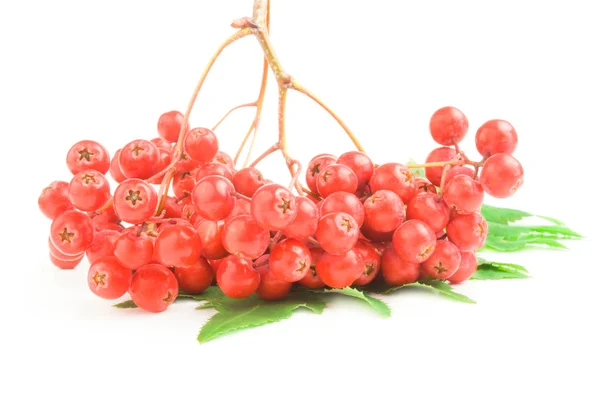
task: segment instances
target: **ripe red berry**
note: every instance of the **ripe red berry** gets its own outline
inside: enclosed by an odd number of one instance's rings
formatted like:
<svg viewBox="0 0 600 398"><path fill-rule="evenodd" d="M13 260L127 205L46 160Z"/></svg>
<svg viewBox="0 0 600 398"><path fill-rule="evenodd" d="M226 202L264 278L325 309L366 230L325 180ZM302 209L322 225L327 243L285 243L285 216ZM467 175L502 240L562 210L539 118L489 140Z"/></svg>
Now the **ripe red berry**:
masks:
<svg viewBox="0 0 600 398"><path fill-rule="evenodd" d="M446 204L437 194L429 193L424 193L416 196L409 202L406 211L406 215L407 219L415 219L423 222L429 225L436 233L443 230L449 222L450 216L450 210Z"/></svg>
<svg viewBox="0 0 600 398"><path fill-rule="evenodd" d="M107 229L118 230L114 228L115 224L119 224L121 221L114 211L114 207L113 203L106 203L102 211L97 211L89 213L96 231L101 231Z"/></svg>
<svg viewBox="0 0 600 398"><path fill-rule="evenodd" d="M232 181L234 185L237 192L243 195L248 197L252 197L259 188L265 185L265 180L261 172L257 169L253 167L248 167L242 169L235 173Z"/></svg>
<svg viewBox="0 0 600 398"><path fill-rule="evenodd" d="M214 158L213 157L212 162L214 162L222 164L228 167L233 171L234 167L234 164L232 159L227 153L220 151L218 151Z"/></svg>
<svg viewBox="0 0 600 398"><path fill-rule="evenodd" d="M324 198L334 193L335 192L342 191L350 193L355 193L358 188L358 182L356 174L347 166L340 164L331 164L323 169L319 174L316 180L317 192Z"/></svg>
<svg viewBox="0 0 600 398"><path fill-rule="evenodd" d="M285 297L289 292L292 286L292 283L281 280L275 275L268 264L265 264L261 266L255 266L255 269L260 273L260 283L256 291L257 295L264 300L279 300Z"/></svg>
<svg viewBox="0 0 600 398"><path fill-rule="evenodd" d="M358 240L354 249L360 256L362 258L363 270L359 278L354 281L354 285L361 286L367 285L373 281L379 273L381 262L381 257L374 245L363 240Z"/></svg>
<svg viewBox="0 0 600 398"><path fill-rule="evenodd" d="M387 190L394 192L401 198L404 203L408 203L417 193L416 189L415 178L411 171L405 166L398 163L387 163L380 166L375 169L369 183L372 191Z"/></svg>
<svg viewBox="0 0 600 398"><path fill-rule="evenodd" d="M316 233L319 216L319 212L316 205L311 200L304 197L295 197L297 212L296 217L292 223L282 229L284 235L289 238L294 238L302 241L311 237Z"/></svg>
<svg viewBox="0 0 600 398"><path fill-rule="evenodd" d="M82 253L78 255L70 257L68 259L56 257L51 253L49 253L49 257L52 263L59 268L64 269L73 269L83 260L84 254Z"/></svg>
<svg viewBox="0 0 600 398"><path fill-rule="evenodd" d="M202 292L212 284L214 277L213 269L212 268L205 259L200 257L192 266L183 268L179 267L174 269L174 274L178 282L179 288L189 294L198 294Z"/></svg>
<svg viewBox="0 0 600 398"><path fill-rule="evenodd" d="M365 218L365 209L359 198L355 195L347 192L339 191L340 192L335 192L321 201L320 208L320 215L323 216L331 213L342 212L350 214L355 220L359 226L362 226Z"/></svg>
<svg viewBox="0 0 600 398"><path fill-rule="evenodd" d="M461 215L457 215L451 220L446 229L449 240L457 246L462 251L474 251L479 249L484 246L488 231L488 225L486 220L478 213L470 213L472 214Z"/></svg>
<svg viewBox="0 0 600 398"><path fill-rule="evenodd" d="M118 239L114 242L114 255L119 261L123 267L133 270L139 269L142 266L151 263L154 257L154 242L150 237L137 233L138 227L132 227L125 230Z"/></svg>
<svg viewBox="0 0 600 398"><path fill-rule="evenodd" d="M316 267L316 271L322 281L328 286L334 288L343 288L349 286L360 277L364 270L364 265L363 260L356 250L352 250L340 255L336 255L329 253L324 253L317 262Z"/></svg>
<svg viewBox="0 0 600 398"><path fill-rule="evenodd" d="M212 160L219 150L218 140L213 131L207 128L199 127L200 128L195 128L187 132L183 144L185 152L194 160L202 164L206 163Z"/></svg>
<svg viewBox="0 0 600 398"><path fill-rule="evenodd" d="M246 258L231 255L220 261L216 277L218 285L224 294L232 298L244 298L253 294L257 289L260 283L260 275L253 267L252 261Z"/></svg>
<svg viewBox="0 0 600 398"><path fill-rule="evenodd" d="M232 211L236 203L236 199L234 195L235 189L231 181L221 176L213 175L204 178L198 182L192 191L191 197L197 213L202 217L213 221L222 220L226 218Z"/></svg>
<svg viewBox="0 0 600 398"><path fill-rule="evenodd" d="M223 245L229 253L253 259L260 257L268 248L270 241L270 237L269 230L262 228L250 215L242 215L229 219L225 224L222 233L222 239Z"/></svg>
<svg viewBox="0 0 600 398"><path fill-rule="evenodd" d="M513 195L522 184L523 180L524 171L519 161L510 155L502 153L499 153L486 160L481 170L480 181L485 192L496 198L505 198Z"/></svg>
<svg viewBox="0 0 600 398"><path fill-rule="evenodd" d="M368 183L373 173L374 166L371 160L365 153L356 151L351 151L343 154L338 158L337 163L347 166L354 171L357 177L358 183L359 188L363 186Z"/></svg>
<svg viewBox="0 0 600 398"><path fill-rule="evenodd" d="M469 126L467 118L459 109L449 106L438 109L433 115L430 120L430 131L433 138L436 142L442 145L451 145L458 144L465 136Z"/></svg>
<svg viewBox="0 0 600 398"><path fill-rule="evenodd" d="M115 182L120 183L126 179L126 178L123 174L120 168L119 162L120 154L122 150L123 149L118 149L115 153L113 158L111 159L109 171L111 176Z"/></svg>
<svg viewBox="0 0 600 398"><path fill-rule="evenodd" d="M68 168L73 175L86 170L95 170L105 175L110 166L110 157L106 148L97 142L89 140L83 140L73 145L68 152L66 160Z"/></svg>
<svg viewBox="0 0 600 398"><path fill-rule="evenodd" d="M340 255L347 252L353 248L358 239L360 231L358 225L352 216L346 213L340 212L336 213L331 213L324 216L319 220L316 233L316 237L324 251L330 253Z"/></svg>
<svg viewBox="0 0 600 398"><path fill-rule="evenodd" d="M394 192L387 190L379 190L364 201L365 220L370 229L379 232L389 232L393 231L404 221L405 215L405 211L404 204L400 197Z"/></svg>
<svg viewBox="0 0 600 398"><path fill-rule="evenodd" d="M170 151L159 147L159 158L158 162L155 167L155 174L163 171L171 165L172 157ZM159 185L162 183L163 177L164 176L160 175L147 179L148 183Z"/></svg>
<svg viewBox="0 0 600 398"><path fill-rule="evenodd" d="M454 148L448 147L440 147L435 149L428 155L426 159L426 163L435 162L443 162L448 161L452 159L456 156L456 152ZM427 167L425 172L428 180L434 185L439 187L441 183L441 180L444 168L440 166L441 167Z"/></svg>
<svg viewBox="0 0 600 398"><path fill-rule="evenodd" d="M113 199L113 204L115 212L121 220L131 224L138 224L143 222L154 215L158 202L158 197L154 188L146 182L140 179L126 179L116 188Z"/></svg>
<svg viewBox="0 0 600 398"><path fill-rule="evenodd" d="M224 247L222 241L222 233L225 222L223 221L214 221L202 219L194 225L202 242L202 256L208 259L218 259L226 257L229 254Z"/></svg>
<svg viewBox="0 0 600 398"><path fill-rule="evenodd" d="M269 259L269 267L278 279L287 282L295 282L303 278L309 272L311 261L309 249L302 243L294 239L289 238L281 241L276 244L271 251Z"/></svg>
<svg viewBox="0 0 600 398"><path fill-rule="evenodd" d="M68 192L69 200L77 210L90 212L98 210L107 202L110 197L110 191L109 182L103 174L94 170L88 170L75 174L69 185Z"/></svg>
<svg viewBox="0 0 600 398"><path fill-rule="evenodd" d="M149 264L138 269L133 276L129 288L129 293L134 303L139 307L147 311L154 312L162 312L177 298L178 292L178 283L176 277L167 267L157 264Z"/></svg>
<svg viewBox="0 0 600 398"><path fill-rule="evenodd" d="M219 175L224 177L233 182L233 175L231 169L227 166L221 163L210 162L212 163L207 163L198 167L196 173L195 177L196 181L199 181L205 177L212 175Z"/></svg>
<svg viewBox="0 0 600 398"><path fill-rule="evenodd" d="M147 179L154 175L160 160L160 151L152 142L139 139L131 142L124 146L119 155L119 164L122 174L128 178L132 178Z"/></svg>
<svg viewBox="0 0 600 398"><path fill-rule="evenodd" d="M477 131L475 139L476 146L480 154L486 157L499 153L512 154L516 149L518 142L518 136L513 126L508 122L504 120L489 120L482 125Z"/></svg>
<svg viewBox="0 0 600 398"><path fill-rule="evenodd" d="M447 279L453 275L458 270L461 260L460 250L451 242L444 240L438 240L434 252L426 261L422 263L423 269L428 276L437 279Z"/></svg>
<svg viewBox="0 0 600 398"><path fill-rule="evenodd" d="M281 185L275 184L267 184L256 191L251 200L251 215L263 228L271 230L278 231L290 225L295 219L297 215L297 210L295 197L291 191Z"/></svg>
<svg viewBox="0 0 600 398"><path fill-rule="evenodd" d="M325 252L320 248L310 248L311 262L309 270L306 274L302 279L298 281L299 284L305 287L313 289L318 289L324 287L325 285L322 281L318 275L316 271L316 265L318 261Z"/></svg>
<svg viewBox="0 0 600 398"><path fill-rule="evenodd" d="M156 238L154 252L155 258L162 264L167 266L186 267L194 265L202 252L202 242L196 230L190 225L186 223L181 223L161 230Z"/></svg>
<svg viewBox="0 0 600 398"><path fill-rule="evenodd" d="M38 205L43 214L47 217L53 220L59 215L69 210L73 210L73 206L70 202L68 196L68 183L61 181L55 181L43 189L38 199Z"/></svg>
<svg viewBox="0 0 600 398"><path fill-rule="evenodd" d="M110 256L101 258L96 261L89 267L87 280L90 290L99 297L110 300L120 298L127 292L132 275L130 270L123 268L116 257Z"/></svg>
<svg viewBox="0 0 600 398"><path fill-rule="evenodd" d="M402 285L415 282L419 279L420 271L420 264L408 262L402 259L396 252L392 245L387 245L382 254L381 259L381 272L386 283L390 285Z"/></svg>
<svg viewBox="0 0 600 398"><path fill-rule="evenodd" d="M178 160L175 165L176 170L180 172L190 172L197 168L200 164L199 162L193 159L187 154L184 152L182 152Z"/></svg>
<svg viewBox="0 0 600 398"><path fill-rule="evenodd" d="M483 203L484 193L483 189L480 183L467 175L457 175L450 180L445 186L443 197L444 200L450 209L454 210L459 214L466 214L478 211Z"/></svg>
<svg viewBox="0 0 600 398"><path fill-rule="evenodd" d="M394 249L403 260L410 263L421 263L428 259L434 251L436 244L436 236L434 231L426 224L417 220L409 220L403 224L394 232L393 239L393 245Z"/></svg>
<svg viewBox="0 0 600 398"><path fill-rule="evenodd" d="M53 244L60 252L69 255L75 255L83 253L90 247L93 242L95 233L91 218L87 214L74 210L69 210L56 217L52 223L50 237Z"/></svg>
<svg viewBox="0 0 600 398"><path fill-rule="evenodd" d="M437 193L437 190L435 186L428 180L424 178L416 177L415 179L415 183L417 191L417 194L424 193Z"/></svg>
<svg viewBox="0 0 600 398"><path fill-rule="evenodd" d="M394 231L384 232L379 232L372 229L368 223L364 223L361 229L362 235L367 239L372 242L389 242L392 238Z"/></svg>
<svg viewBox="0 0 600 398"><path fill-rule="evenodd" d="M196 180L194 174L191 172L177 172L174 176L172 184L173 192L176 198L183 198L190 195L196 184Z"/></svg>
<svg viewBox="0 0 600 398"><path fill-rule="evenodd" d="M240 198L240 199L236 201L235 205L232 211L229 215L225 220L226 221L237 216L242 215L250 215L251 211L251 207L250 200L246 200L242 198Z"/></svg>
<svg viewBox="0 0 600 398"><path fill-rule="evenodd" d="M153 144L155 144L159 150L164 150L170 153L172 149L172 144L161 137L156 137L150 140Z"/></svg>
<svg viewBox="0 0 600 398"><path fill-rule="evenodd" d="M121 235L119 232L111 230L96 231L92 245L86 250L86 255L88 260L90 264L94 263L98 259L111 256L114 256L115 242Z"/></svg>
<svg viewBox="0 0 600 398"><path fill-rule="evenodd" d="M316 156L309 162L306 173L306 182L309 189L313 192L317 193L317 183L316 181L318 176L323 169L328 166L336 163L336 157L332 155L328 154L322 154Z"/></svg>
<svg viewBox="0 0 600 398"><path fill-rule="evenodd" d="M162 114L159 118L157 126L158 134L165 140L172 143L177 141L183 123L184 117L180 112L174 110Z"/></svg>
<svg viewBox="0 0 600 398"><path fill-rule="evenodd" d="M475 253L470 251L461 251L461 261L458 270L450 277L447 279L452 283L457 284L469 279L474 273L477 269L477 259Z"/></svg>

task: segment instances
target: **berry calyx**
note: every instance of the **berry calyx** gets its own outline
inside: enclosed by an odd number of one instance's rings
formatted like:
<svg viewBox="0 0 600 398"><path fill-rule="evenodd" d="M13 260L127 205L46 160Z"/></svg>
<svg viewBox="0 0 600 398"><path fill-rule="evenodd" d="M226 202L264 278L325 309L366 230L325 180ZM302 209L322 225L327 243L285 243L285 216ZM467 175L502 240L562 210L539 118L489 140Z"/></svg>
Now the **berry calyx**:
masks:
<svg viewBox="0 0 600 398"><path fill-rule="evenodd" d="M89 212L95 211L101 208L107 201L110 197L110 191L109 182L103 174L94 170L86 170L75 175L69 184L68 191L69 201L79 210Z"/></svg>
<svg viewBox="0 0 600 398"><path fill-rule="evenodd" d="M321 171L328 166L336 163L336 156L329 154L322 154L314 157L309 163L307 167L306 174L306 182L309 189L313 192L318 192L317 185L317 179Z"/></svg>
<svg viewBox="0 0 600 398"><path fill-rule="evenodd" d="M362 259L363 267L363 271L358 279L355 280L353 284L357 286L362 286L367 285L375 279L379 273L381 264L381 257L374 245L363 240L358 240L355 246L354 250L359 254Z"/></svg>
<svg viewBox="0 0 600 398"><path fill-rule="evenodd" d="M158 202L158 197L156 191L150 184L143 180L139 179L127 179L120 184L116 189L113 198L113 204L115 212L121 220L131 224L141 224L153 215L156 209Z"/></svg>
<svg viewBox="0 0 600 398"><path fill-rule="evenodd" d="M128 178L138 178L144 180L150 178L157 170L160 158L160 152L156 145L149 141L139 139L141 140L135 140L124 146L119 155L119 166L123 175Z"/></svg>
<svg viewBox="0 0 600 398"><path fill-rule="evenodd" d="M278 279L287 282L296 282L303 278L310 270L311 259L309 249L302 243L294 239L287 238L281 241L275 245L271 251L269 258L269 266L271 270Z"/></svg>
<svg viewBox="0 0 600 398"><path fill-rule="evenodd" d="M405 261L411 263L421 263L427 260L433 253L437 243L435 232L424 222L417 220L408 220L395 231L393 237L393 247L397 254Z"/></svg>
<svg viewBox="0 0 600 398"><path fill-rule="evenodd" d="M404 165L397 163L387 163L375 168L369 183L371 190L374 192L382 190L386 190L391 191L398 195L404 203L408 203L416 194L416 189L415 178L412 172Z"/></svg>
<svg viewBox="0 0 600 398"><path fill-rule="evenodd" d="M86 251L93 243L95 231L91 219L87 214L74 210L69 210L56 217L52 223L50 237L52 243L57 250L67 255L77 255Z"/></svg>
<svg viewBox="0 0 600 398"><path fill-rule="evenodd" d="M344 192L353 193L357 191L358 187L358 180L356 175L352 169L347 166L340 164L331 164L323 169L319 174L316 180L316 185L318 193L324 198L336 192L342 191Z"/></svg>
<svg viewBox="0 0 600 398"><path fill-rule="evenodd" d="M76 174L86 170L95 170L102 174L106 174L110 167L110 157L107 149L96 141L84 140L73 145L68 151L66 161L68 167L72 174Z"/></svg>
<svg viewBox="0 0 600 398"><path fill-rule="evenodd" d="M252 197L251 204L251 213L253 217L263 228L271 230L278 231L288 226L295 220L297 213L296 199L290 190L278 184L267 184L258 189Z"/></svg>
<svg viewBox="0 0 600 398"><path fill-rule="evenodd" d="M437 279L447 279L453 275L458 270L461 260L460 250L451 242L443 240L439 240L436 244L435 250L427 260L422 263L423 269L428 276Z"/></svg>
<svg viewBox="0 0 600 398"><path fill-rule="evenodd" d="M122 267L118 259L112 256L103 257L95 261L90 267L88 271L88 286L93 293L102 298L110 300L120 298L127 292L132 275L130 270Z"/></svg>
<svg viewBox="0 0 600 398"><path fill-rule="evenodd" d="M301 196L295 198L297 211L297 214L294 220L289 225L282 229L282 233L287 237L303 241L311 237L316 233L319 216L319 212L316 205L309 199Z"/></svg>
<svg viewBox="0 0 600 398"><path fill-rule="evenodd" d="M352 216L347 213L339 212L327 214L319 220L316 233L316 237L323 250L331 254L341 255L347 252L353 248L357 241L359 236L359 228L357 223Z"/></svg>
<svg viewBox="0 0 600 398"><path fill-rule="evenodd" d="M393 231L404 221L405 215L405 208L402 199L395 193L391 191L382 189L375 192L369 197L364 202L365 221L369 228L377 232L389 232Z"/></svg>

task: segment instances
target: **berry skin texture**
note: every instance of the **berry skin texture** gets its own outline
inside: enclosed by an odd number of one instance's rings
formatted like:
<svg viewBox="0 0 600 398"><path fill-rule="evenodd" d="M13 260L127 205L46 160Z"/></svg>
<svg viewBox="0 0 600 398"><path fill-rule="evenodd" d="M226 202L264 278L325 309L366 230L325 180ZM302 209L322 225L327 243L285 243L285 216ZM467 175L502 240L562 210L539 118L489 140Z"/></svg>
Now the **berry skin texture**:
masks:
<svg viewBox="0 0 600 398"><path fill-rule="evenodd" d="M394 232L393 239L393 247L396 252L405 262L414 263L421 263L427 260L433 253L435 249L437 240L435 232L426 224L417 220L409 220L403 224Z"/></svg>
<svg viewBox="0 0 600 398"><path fill-rule="evenodd" d="M251 215L263 228L271 230L278 231L290 225L295 219L297 215L296 199L292 192L283 186L276 184L267 184L257 190L252 197L251 204Z"/></svg>
<svg viewBox="0 0 600 398"><path fill-rule="evenodd" d="M167 309L170 304L174 302L178 294L178 283L176 277L167 267L157 264L149 264L138 269L133 275L129 288L129 293L134 303L139 307L150 312L161 312Z"/></svg>
<svg viewBox="0 0 600 398"><path fill-rule="evenodd" d="M251 260L233 255L230 255L222 260L218 267L217 276L217 283L225 295L231 298L241 299L251 295L258 289L260 282L260 274L254 268Z"/></svg>
<svg viewBox="0 0 600 398"><path fill-rule="evenodd" d="M443 230L449 222L450 216L450 210L447 205L437 194L429 193L424 193L416 196L408 203L406 211L407 219L415 219L423 222L429 225L436 233Z"/></svg>
<svg viewBox="0 0 600 398"><path fill-rule="evenodd" d="M324 253L319 259L316 264L316 271L322 281L328 286L334 288L343 288L349 286L360 277L364 270L364 265L363 260L356 250L351 250L343 254L337 255L328 253Z"/></svg>
<svg viewBox="0 0 600 398"><path fill-rule="evenodd" d="M440 147L433 150L427 157L425 163L436 162L441 162L448 161L452 159L456 156L456 152L454 148L448 147ZM443 171L443 167L428 167L425 169L426 177L429 181L436 186L440 187Z"/></svg>
<svg viewBox="0 0 600 398"><path fill-rule="evenodd" d="M190 195L192 191L196 184L196 180L194 174L190 172L179 172L174 175L172 183L173 192L176 198L181 199L185 197Z"/></svg>
<svg viewBox="0 0 600 398"><path fill-rule="evenodd" d="M67 166L73 175L86 170L96 170L102 174L106 174L110 167L110 157L106 148L97 142L89 140L83 140L73 145L68 152L66 158Z"/></svg>
<svg viewBox="0 0 600 398"><path fill-rule="evenodd" d="M49 257L52 263L59 268L64 269L74 269L82 260L84 256L83 253L77 256L75 256L71 259L67 259L56 257L51 253L49 253Z"/></svg>
<svg viewBox="0 0 600 398"><path fill-rule="evenodd" d="M192 191L191 197L197 213L202 217L209 220L216 221L225 219L232 211L236 203L236 199L233 195L236 191L231 181L221 176L213 175L204 178L198 182Z"/></svg>
<svg viewBox="0 0 600 398"><path fill-rule="evenodd" d="M42 213L48 218L53 220L59 215L69 210L73 210L73 206L70 202L68 196L68 190L69 184L63 181L55 181L43 189L38 199L38 205Z"/></svg>
<svg viewBox="0 0 600 398"><path fill-rule="evenodd" d="M487 157L499 153L512 154L516 149L518 142L518 137L515 129L510 123L504 120L500 120L499 119L486 121L477 131L475 141L478 152L482 155Z"/></svg>
<svg viewBox="0 0 600 398"><path fill-rule="evenodd" d="M118 259L122 266L131 270L139 269L142 266L152 262L153 258L154 247L152 239L147 236L136 234L136 226L125 230L118 239L114 242L114 256Z"/></svg>
<svg viewBox="0 0 600 398"><path fill-rule="evenodd" d="M83 211L90 212L98 210L107 202L110 197L110 187L107 178L102 174L94 170L86 170L75 175L69 185L68 192L69 200L76 209Z"/></svg>
<svg viewBox="0 0 600 398"><path fill-rule="evenodd" d="M477 259L475 253L470 251L461 251L461 261L458 270L450 277L448 279L451 283L456 284L460 283L469 279L474 273L477 269Z"/></svg>
<svg viewBox="0 0 600 398"><path fill-rule="evenodd" d="M364 187L366 183L368 183L373 173L374 166L371 160L365 153L356 151L351 151L343 154L338 158L337 163L347 166L354 171L357 177L358 183L359 188Z"/></svg>
<svg viewBox="0 0 600 398"><path fill-rule="evenodd" d="M158 173L166 169L171 163L172 158L170 151L159 147L159 160L155 167L155 173ZM147 181L152 184L160 185L162 181L162 175L157 177L149 178Z"/></svg>
<svg viewBox="0 0 600 398"><path fill-rule="evenodd" d="M403 200L395 193L388 190L379 190L364 201L365 220L369 228L377 232L389 232L393 231L404 221L405 215L405 210Z"/></svg>
<svg viewBox="0 0 600 398"><path fill-rule="evenodd" d="M271 251L269 259L269 266L272 273L279 279L286 282L296 282L303 278L309 272L311 263L311 258L309 249L302 243L294 239L287 238L281 241L276 244Z"/></svg>
<svg viewBox="0 0 600 398"><path fill-rule="evenodd" d="M478 213L471 213L473 214L461 215L457 215L451 220L446 229L449 240L457 246L462 251L476 251L484 246L488 231L488 222Z"/></svg>
<svg viewBox="0 0 600 398"><path fill-rule="evenodd" d="M363 286L369 284L376 278L379 273L381 264L381 256L375 247L370 243L363 240L358 240L354 249L362 258L363 270L359 278L355 280L353 284L357 286Z"/></svg>
<svg viewBox="0 0 600 398"><path fill-rule="evenodd" d="M248 167L240 170L233 175L232 181L234 185L237 192L243 195L248 197L252 197L259 188L265 185L265 180L261 172L257 169L253 167Z"/></svg>
<svg viewBox="0 0 600 398"><path fill-rule="evenodd" d="M451 242L443 240L439 240L433 253L429 258L429 259L422 263L423 269L428 276L437 279L447 279L453 275L458 270L461 260L460 250Z"/></svg>
<svg viewBox="0 0 600 398"><path fill-rule="evenodd" d="M280 280L273 272L268 265L264 265L254 268L260 273L260 283L256 291L257 295L264 300L268 300L270 301L283 299L288 294L292 287L292 283Z"/></svg>
<svg viewBox="0 0 600 398"><path fill-rule="evenodd" d="M316 180L317 192L324 198L336 192L342 191L350 193L355 193L358 188L358 180L356 174L347 166L340 164L333 164L324 168L319 174Z"/></svg>
<svg viewBox="0 0 600 398"><path fill-rule="evenodd" d="M86 214L75 210L71 210L63 213L54 219L51 226L51 231L50 235L51 241L55 248L62 253L68 255L75 255L83 253L90 247L93 242L95 232L91 218Z"/></svg>
<svg viewBox="0 0 600 398"><path fill-rule="evenodd" d="M179 288L189 294L198 294L202 292L212 284L214 277L213 269L204 258L198 258L195 264L192 266L184 268L175 268L173 272L178 282Z"/></svg>
<svg viewBox="0 0 600 398"><path fill-rule="evenodd" d="M268 248L270 241L270 236L269 231L263 228L249 215L241 215L228 220L223 227L222 238L223 245L229 253L245 257L251 259L255 259L261 256Z"/></svg>
<svg viewBox="0 0 600 398"><path fill-rule="evenodd" d="M316 233L316 237L323 250L331 254L341 255L351 250L357 242L360 231L358 225L352 216L346 213L339 212L337 213L331 213L324 216L319 220Z"/></svg>
<svg viewBox="0 0 600 398"><path fill-rule="evenodd" d="M135 140L124 146L119 155L119 166L122 174L128 178L132 178L147 179L153 176L157 169L160 159L160 152L156 145L149 141L139 139L141 140Z"/></svg>
<svg viewBox="0 0 600 398"><path fill-rule="evenodd" d="M310 268L305 277L297 282L304 287L315 289L323 288L325 285L322 281L318 275L316 271L316 264L317 262L325 252L320 248L310 248L311 259L311 263Z"/></svg>
<svg viewBox="0 0 600 398"><path fill-rule="evenodd" d="M362 226L365 218L365 209L359 198L355 195L347 192L339 191L340 192L335 192L323 200L320 205L320 215L323 216L331 213L340 212L344 212L350 214L356 221L359 226Z"/></svg>
<svg viewBox="0 0 600 398"><path fill-rule="evenodd" d="M225 249L222 243L222 233L224 225L224 221L214 221L202 219L195 224L196 229L202 243L202 257L209 259L220 259L225 257L230 254Z"/></svg>
<svg viewBox="0 0 600 398"><path fill-rule="evenodd" d="M195 177L196 181L199 181L205 177L212 175L219 175L224 177L233 182L233 175L231 169L227 166L221 163L217 163L211 162L198 167L196 173Z"/></svg>
<svg viewBox="0 0 600 398"><path fill-rule="evenodd" d="M306 172L306 182L309 189L313 192L318 192L317 188L317 184L316 180L321 171L326 167L332 164L336 164L336 157L332 155L328 154L322 154L314 157L309 163Z"/></svg>
<svg viewBox="0 0 600 398"><path fill-rule="evenodd" d="M466 175L457 175L445 184L445 189L443 195L444 200L450 209L454 210L459 214L468 214L478 211L483 203L484 196L484 192L481 184L470 177Z"/></svg>
<svg viewBox="0 0 600 398"><path fill-rule="evenodd" d="M130 280L132 276L130 270L123 268L116 257L110 256L101 258L94 262L90 267L88 273L88 286L93 293L102 298L112 300L122 297L128 290Z"/></svg>
<svg viewBox="0 0 600 398"><path fill-rule="evenodd" d="M200 128L195 128L187 132L183 144L184 150L191 159L202 164L206 163L212 160L219 150L218 140L213 131L207 128L198 127Z"/></svg>
<svg viewBox="0 0 600 398"><path fill-rule="evenodd" d="M300 196L295 198L296 202L297 213L296 217L292 223L281 230L286 237L296 239L302 241L307 239L316 233L319 216L319 212L316 205L309 199Z"/></svg>
<svg viewBox="0 0 600 398"><path fill-rule="evenodd" d="M142 223L154 215L158 202L158 197L154 188L146 182L140 179L127 179L117 187L114 194L113 203L115 212L120 219L131 224L138 224Z"/></svg>
<svg viewBox="0 0 600 398"><path fill-rule="evenodd" d="M159 118L157 125L157 130L160 137L168 142L173 143L177 141L183 123L184 117L182 113L178 111L173 110L162 114Z"/></svg>
<svg viewBox="0 0 600 398"><path fill-rule="evenodd" d="M115 182L119 183L123 182L126 178L123 174L120 168L119 163L119 159L122 149L118 149L115 153L113 158L111 159L109 171L111 176Z"/></svg>
<svg viewBox="0 0 600 398"><path fill-rule="evenodd" d="M97 231L95 234L94 240L92 244L86 251L86 256L90 264L94 263L101 258L112 256L114 256L115 244L116 240L122 235L119 232L111 230L103 230L101 231Z"/></svg>
<svg viewBox="0 0 600 398"><path fill-rule="evenodd" d="M447 172L446 173L445 186L447 186L448 182L454 177L458 175L465 175L473 179L475 178L475 174L474 169L464 166L455 166L450 168L449 168ZM437 191L431 191L435 193Z"/></svg>
<svg viewBox="0 0 600 398"><path fill-rule="evenodd" d="M481 170L480 181L485 192L494 197L499 198L505 198L514 194L523 183L524 170L519 161L510 155L501 153L489 157L485 162Z"/></svg>
<svg viewBox="0 0 600 398"><path fill-rule="evenodd" d="M408 203L417 193L416 189L415 178L411 171L406 167L398 163L387 163L380 166L375 169L369 183L372 193L381 190L388 190L394 192L401 198L404 203Z"/></svg>
<svg viewBox="0 0 600 398"><path fill-rule="evenodd" d="M167 266L182 267L186 267L193 266L202 253L202 242L196 230L191 225L182 223L161 230L156 238L154 248L154 256L160 263Z"/></svg>
<svg viewBox="0 0 600 398"><path fill-rule="evenodd" d="M382 254L381 259L381 272L386 283L393 286L406 284L415 282L419 279L420 271L420 264L407 262L405 261L399 256L391 245L387 245Z"/></svg>
<svg viewBox="0 0 600 398"><path fill-rule="evenodd" d="M459 109L449 106L438 109L433 115L432 115L429 126L432 137L439 144L447 146L457 144L464 138L467 133L469 125L466 117Z"/></svg>

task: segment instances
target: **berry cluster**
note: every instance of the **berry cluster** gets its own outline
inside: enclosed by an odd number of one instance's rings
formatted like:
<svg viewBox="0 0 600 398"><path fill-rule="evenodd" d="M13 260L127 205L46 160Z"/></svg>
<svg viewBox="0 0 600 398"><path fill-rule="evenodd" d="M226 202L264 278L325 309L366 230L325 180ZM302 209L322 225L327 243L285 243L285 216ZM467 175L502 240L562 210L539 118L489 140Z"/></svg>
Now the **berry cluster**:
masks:
<svg viewBox="0 0 600 398"><path fill-rule="evenodd" d="M115 152L113 159L102 145L93 141L79 141L68 151L66 160L73 177L69 183L57 180L44 189L38 201L42 213L52 220L49 239L50 261L60 268L73 269L86 255L89 261L88 284L92 292L105 299L116 299L128 292L136 305L150 312L164 311L176 298L180 289L196 295L215 282L231 298L245 298L255 293L266 301L284 298L295 283L309 288L363 286L377 281L392 285L411 283L425 277L459 283L469 278L477 267L474 251L482 247L487 236L487 223L479 212L485 193L502 199L513 194L523 182L523 168L512 155L517 145L516 131L506 120L489 120L476 131L476 146L483 158L480 162L470 161L458 146L468 131L468 119L456 108L446 107L435 112L430 121L431 137L442 146L431 151L424 165L376 164L363 152L347 152L338 157L326 153L313 157L306 171L306 188L302 188L295 175L289 188L267 180L254 165L237 170L230 156L219 151L218 139L210 128L188 128L180 111L167 112L158 119L158 138L134 140ZM410 169L425 167L426 178L416 177ZM118 185L111 196L107 172Z"/></svg>

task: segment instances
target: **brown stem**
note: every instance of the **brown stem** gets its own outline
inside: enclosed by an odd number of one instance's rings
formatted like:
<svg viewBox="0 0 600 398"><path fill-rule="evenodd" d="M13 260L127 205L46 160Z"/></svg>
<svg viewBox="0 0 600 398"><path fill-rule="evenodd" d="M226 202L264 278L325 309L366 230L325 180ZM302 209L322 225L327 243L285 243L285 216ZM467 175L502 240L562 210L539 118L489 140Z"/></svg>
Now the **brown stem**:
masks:
<svg viewBox="0 0 600 398"><path fill-rule="evenodd" d="M276 151L280 149L279 147L279 143L277 143L270 147L262 154L249 165L249 167L254 167L262 160L269 155Z"/></svg>
<svg viewBox="0 0 600 398"><path fill-rule="evenodd" d="M234 107L229 110L214 126L212 129L213 131L216 130L219 125L234 111L241 108L248 107L257 106L257 104L255 100L254 102L242 104Z"/></svg>
<svg viewBox="0 0 600 398"><path fill-rule="evenodd" d="M447 173L451 166L448 164L444 166L441 178L440 186L439 197L442 197L445 189L445 184Z"/></svg>
<svg viewBox="0 0 600 398"><path fill-rule="evenodd" d="M295 170L289 185L288 188L290 191L293 187L297 187L299 183L298 184L298 179L301 174L302 170L302 167L300 162L296 160L293 160L292 164L296 166L296 170ZM299 192L301 194L304 190L301 186Z"/></svg>
<svg viewBox="0 0 600 398"><path fill-rule="evenodd" d="M410 168L418 168L439 167L443 167L447 165L450 166L461 166L465 164L467 162L463 159L459 160L443 161L437 162L433 162L421 164L408 164L407 167Z"/></svg>

